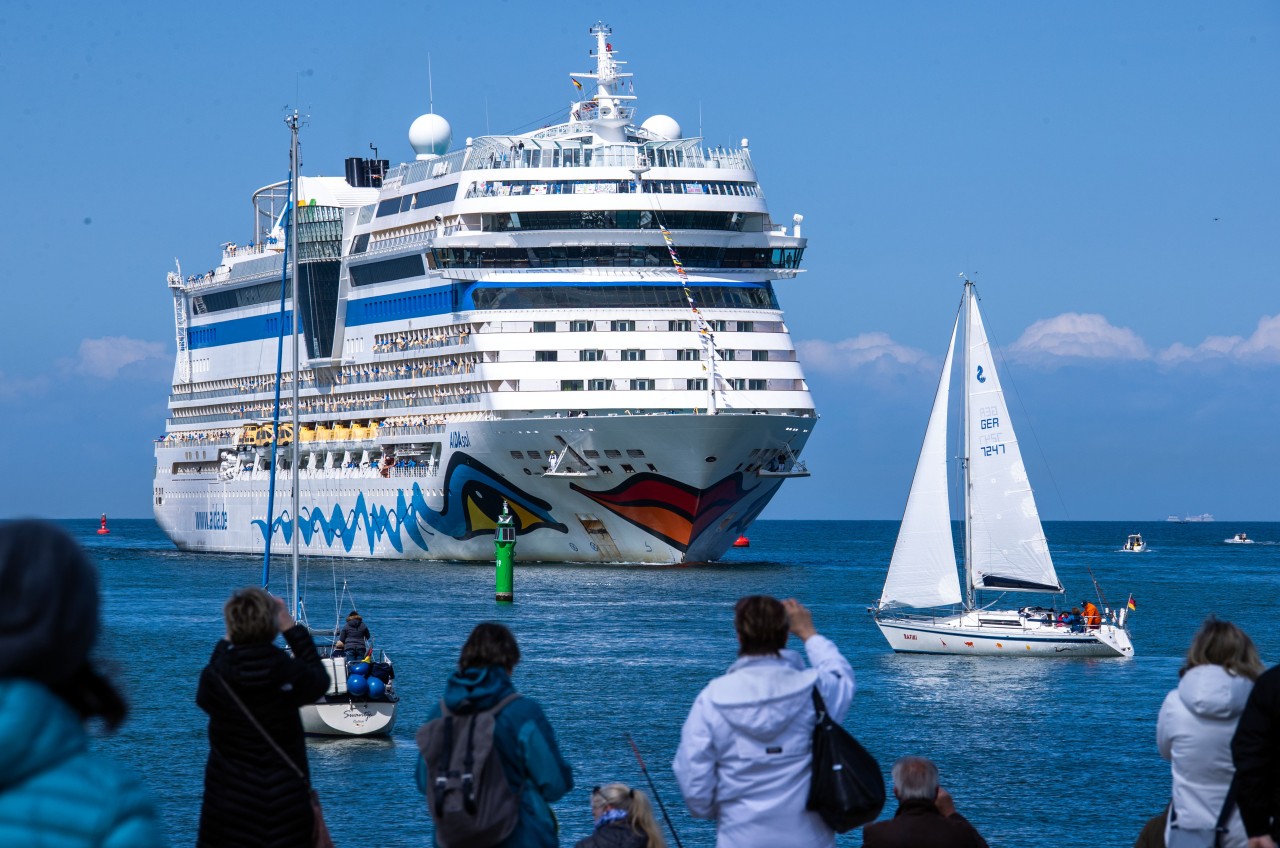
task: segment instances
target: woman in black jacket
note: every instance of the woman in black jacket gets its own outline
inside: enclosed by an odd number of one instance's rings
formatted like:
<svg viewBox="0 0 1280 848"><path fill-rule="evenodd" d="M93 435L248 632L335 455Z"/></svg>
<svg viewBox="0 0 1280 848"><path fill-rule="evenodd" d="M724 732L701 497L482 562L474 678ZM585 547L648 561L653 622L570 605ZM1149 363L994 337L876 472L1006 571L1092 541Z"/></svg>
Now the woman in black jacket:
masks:
<svg viewBox="0 0 1280 848"><path fill-rule="evenodd" d="M228 637L218 642L200 678L196 702L210 717L208 732L210 744L198 838L199 846L253 845L258 846L311 846L314 823L308 786L270 745L228 691L228 686L303 775L309 773L299 707L315 701L326 692L331 682L306 628L296 624L281 601L258 587L237 590L223 608ZM293 655L274 645L275 635L283 633Z"/></svg>

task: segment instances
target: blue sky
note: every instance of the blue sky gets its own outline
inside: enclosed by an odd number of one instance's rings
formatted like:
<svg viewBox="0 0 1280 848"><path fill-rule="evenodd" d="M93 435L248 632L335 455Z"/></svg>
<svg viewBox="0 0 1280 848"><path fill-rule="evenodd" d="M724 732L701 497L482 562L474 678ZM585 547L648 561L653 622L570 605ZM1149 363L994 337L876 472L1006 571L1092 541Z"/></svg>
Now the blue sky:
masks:
<svg viewBox="0 0 1280 848"><path fill-rule="evenodd" d="M149 516L153 438L162 430L174 341L166 274L177 256L188 273L214 266L220 242L250 240L250 193L287 173L286 105L311 115L304 131L304 173L340 174L345 156L367 154L370 141L393 163L410 157L406 128L427 106L427 53L433 58L435 107L464 136L529 129L560 117L572 96L568 71L589 69L587 27L603 17L635 76L640 114L668 113L713 145L748 139L775 219L805 214L806 274L777 286L823 419L807 452L815 476L787 484L765 517L899 518L959 292L958 272L976 272L990 333L1003 349L1020 398L1011 402L1046 518L1140 519L1209 511L1222 519L1279 520L1280 320L1280 7L1273 2L819 3L637 3L309 4L295 32L260 3L106 5L74 2L0 6L0 149L6 169L8 250L0 274L0 424L10 453L0 514Z"/></svg>

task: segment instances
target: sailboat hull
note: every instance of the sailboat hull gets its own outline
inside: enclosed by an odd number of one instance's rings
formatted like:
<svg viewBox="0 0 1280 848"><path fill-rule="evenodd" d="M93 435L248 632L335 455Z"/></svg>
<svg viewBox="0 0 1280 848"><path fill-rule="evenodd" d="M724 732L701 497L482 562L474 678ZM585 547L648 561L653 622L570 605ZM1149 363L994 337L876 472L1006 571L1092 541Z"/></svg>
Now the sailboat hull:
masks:
<svg viewBox="0 0 1280 848"><path fill-rule="evenodd" d="M895 652L979 656L1032 657L1133 657L1134 649L1127 630L1111 622L1080 632L1013 611L982 610L946 617L875 615L876 624Z"/></svg>
<svg viewBox="0 0 1280 848"><path fill-rule="evenodd" d="M340 702L309 704L299 708L305 734L316 736L376 736L389 735L395 726L397 702L388 701L362 701L354 699Z"/></svg>

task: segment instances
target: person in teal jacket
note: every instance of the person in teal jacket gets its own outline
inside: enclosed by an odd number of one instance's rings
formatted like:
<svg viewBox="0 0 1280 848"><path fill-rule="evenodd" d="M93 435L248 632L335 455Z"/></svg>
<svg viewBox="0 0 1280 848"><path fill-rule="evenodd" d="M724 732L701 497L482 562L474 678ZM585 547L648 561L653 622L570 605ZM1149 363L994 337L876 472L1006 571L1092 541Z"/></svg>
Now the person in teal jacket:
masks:
<svg viewBox="0 0 1280 848"><path fill-rule="evenodd" d="M539 704L530 698L520 697L508 704L498 713L494 728L494 740L506 777L511 786L520 788L521 802L520 822L499 848L554 848L559 845L558 824L550 806L573 788L572 770L559 752L554 733ZM458 670L447 680L443 700L451 712L488 709L516 691L510 677L521 656L514 635L504 625L484 621L475 628L462 648ZM420 792L426 793L427 772L425 760L420 756L417 763L416 782ZM433 706L428 720L439 718L441 711L439 703Z"/></svg>
<svg viewBox="0 0 1280 848"><path fill-rule="evenodd" d="M62 848L155 848L167 844L153 806L135 775L91 750L84 722L99 717L113 730L123 721L127 707L114 688L88 660L98 632L97 573L77 544L60 529L37 521L19 521L0 524L0 596L5 602L6 620L0 631L0 801L0 845L56 845Z"/></svg>

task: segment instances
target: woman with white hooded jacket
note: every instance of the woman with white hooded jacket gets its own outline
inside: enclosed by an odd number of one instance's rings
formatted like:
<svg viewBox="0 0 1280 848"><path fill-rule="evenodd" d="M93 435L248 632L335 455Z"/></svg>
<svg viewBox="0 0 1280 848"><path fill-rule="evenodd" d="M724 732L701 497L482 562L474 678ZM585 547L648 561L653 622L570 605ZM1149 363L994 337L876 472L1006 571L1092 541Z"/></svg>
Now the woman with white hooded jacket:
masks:
<svg viewBox="0 0 1280 848"><path fill-rule="evenodd" d="M1264 668L1252 640L1236 625L1211 617L1205 621L1191 643L1178 687L1168 694L1158 715L1157 740L1161 756L1172 763L1172 803L1165 835L1168 841L1170 824L1175 820L1182 830L1214 830L1234 774L1230 743L1254 682ZM1228 830L1222 842L1223 848L1246 848L1247 839L1238 810L1233 810L1228 820Z"/></svg>

